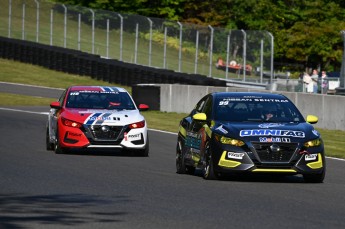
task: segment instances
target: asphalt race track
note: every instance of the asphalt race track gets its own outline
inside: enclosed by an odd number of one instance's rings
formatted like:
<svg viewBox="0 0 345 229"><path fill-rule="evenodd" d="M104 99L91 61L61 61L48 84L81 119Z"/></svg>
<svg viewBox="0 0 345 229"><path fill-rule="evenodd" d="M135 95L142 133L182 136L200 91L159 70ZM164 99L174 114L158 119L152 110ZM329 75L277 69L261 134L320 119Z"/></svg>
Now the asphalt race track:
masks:
<svg viewBox="0 0 345 229"><path fill-rule="evenodd" d="M9 109L0 108L0 228L114 228L276 228L345 228L345 161L327 158L327 172L324 184L306 184L300 176L281 178L267 176L245 177L233 177L218 181L206 181L196 172L195 176L175 174L175 158L176 134L161 132L150 130L150 154L148 158L122 155L118 153L101 152L81 153L57 155L53 152L45 150L45 129L48 107L13 107Z"/></svg>

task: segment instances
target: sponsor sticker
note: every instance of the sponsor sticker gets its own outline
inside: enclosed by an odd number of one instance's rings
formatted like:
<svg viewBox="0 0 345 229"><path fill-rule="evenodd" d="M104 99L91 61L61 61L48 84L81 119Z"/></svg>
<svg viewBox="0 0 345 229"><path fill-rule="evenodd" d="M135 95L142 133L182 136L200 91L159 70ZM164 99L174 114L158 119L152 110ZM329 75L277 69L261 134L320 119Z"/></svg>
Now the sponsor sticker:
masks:
<svg viewBox="0 0 345 229"><path fill-rule="evenodd" d="M274 137L260 137L259 140L261 142L269 142L267 143L274 142L278 142L289 143L291 142L290 138L286 138Z"/></svg>
<svg viewBox="0 0 345 229"><path fill-rule="evenodd" d="M140 133L134 134L132 134L124 133L124 140L127 141L132 141L141 140L141 135Z"/></svg>
<svg viewBox="0 0 345 229"><path fill-rule="evenodd" d="M253 130L242 130L240 131L240 135L241 137L258 136L277 136L290 137L303 138L305 137L305 133L301 131L285 130L280 130L262 129L255 129Z"/></svg>
<svg viewBox="0 0 345 229"><path fill-rule="evenodd" d="M317 154L306 154L305 157L305 161L313 161L317 159Z"/></svg>
<svg viewBox="0 0 345 229"><path fill-rule="evenodd" d="M320 135L318 131L316 130L312 130L312 132L315 136L319 136Z"/></svg>
<svg viewBox="0 0 345 229"><path fill-rule="evenodd" d="M263 123L265 124L261 124L257 127L262 128L271 128L275 127L284 126L284 124L276 123Z"/></svg>
<svg viewBox="0 0 345 229"><path fill-rule="evenodd" d="M81 114L96 113L100 113L98 112L107 113L119 113L119 111L118 110L114 110L98 109L89 109L87 110L86 110L82 111L84 110L77 112Z"/></svg>
<svg viewBox="0 0 345 229"><path fill-rule="evenodd" d="M185 146L192 148L199 149L200 149L202 141L202 137L201 134L189 132L187 132L187 135L185 141Z"/></svg>
<svg viewBox="0 0 345 229"><path fill-rule="evenodd" d="M79 95L79 92L71 92L70 94L71 96L75 95Z"/></svg>
<svg viewBox="0 0 345 229"><path fill-rule="evenodd" d="M217 128L215 129L220 131L225 134L226 134L229 132L223 128L223 125L222 125Z"/></svg>
<svg viewBox="0 0 345 229"><path fill-rule="evenodd" d="M105 120L111 120L111 117L107 116L102 116L98 117L92 116L92 118L91 116L89 120L91 121L100 120L104 121Z"/></svg>
<svg viewBox="0 0 345 229"><path fill-rule="evenodd" d="M67 132L68 133L67 138L71 138L80 137L83 135L79 133Z"/></svg>
<svg viewBox="0 0 345 229"><path fill-rule="evenodd" d="M192 136L187 136L185 141L185 145L192 148L200 149L201 144L201 140L200 138L190 137Z"/></svg>
<svg viewBox="0 0 345 229"><path fill-rule="evenodd" d="M230 97L228 98L223 98L222 101L219 102L219 105L226 105L230 102L234 101L239 102L253 102L251 101L259 102L263 102L280 103L287 103L290 101L286 99L273 99L265 98L267 99L262 98L258 98L240 97Z"/></svg>
<svg viewBox="0 0 345 229"><path fill-rule="evenodd" d="M227 152L227 158L231 159L235 159L239 160L243 159L244 155L244 153Z"/></svg>

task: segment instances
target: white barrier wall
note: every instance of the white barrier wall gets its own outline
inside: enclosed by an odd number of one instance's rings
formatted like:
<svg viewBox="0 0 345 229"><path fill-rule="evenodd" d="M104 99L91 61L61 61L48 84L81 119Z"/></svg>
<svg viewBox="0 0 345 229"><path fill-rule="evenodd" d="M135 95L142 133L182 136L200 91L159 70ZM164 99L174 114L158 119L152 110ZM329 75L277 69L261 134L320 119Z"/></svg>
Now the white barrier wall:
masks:
<svg viewBox="0 0 345 229"><path fill-rule="evenodd" d="M281 93L288 97L299 109L305 118L309 114L315 115L319 118L319 122L314 126L320 128L345 131L345 96L329 95L313 94L290 92L281 92L240 88L228 87L220 87L200 86L186 85L162 84L160 94L160 110L166 112L189 113L194 107L197 102L206 94L217 91L227 91L238 92L242 91L249 92L264 92Z"/></svg>

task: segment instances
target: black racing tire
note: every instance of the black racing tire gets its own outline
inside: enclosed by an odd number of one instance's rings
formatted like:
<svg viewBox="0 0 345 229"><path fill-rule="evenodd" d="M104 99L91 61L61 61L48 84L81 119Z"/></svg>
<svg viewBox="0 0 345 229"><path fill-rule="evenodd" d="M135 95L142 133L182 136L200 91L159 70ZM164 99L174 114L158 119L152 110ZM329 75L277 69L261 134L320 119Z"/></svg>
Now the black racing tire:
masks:
<svg viewBox="0 0 345 229"><path fill-rule="evenodd" d="M59 138L58 132L57 130L56 137L56 141L54 145L54 148L55 154L66 154L68 152L67 148L65 148L61 147L59 141L60 143Z"/></svg>
<svg viewBox="0 0 345 229"><path fill-rule="evenodd" d="M140 156L144 157L148 157L149 155L149 148L147 145L146 148L142 150L141 149L139 155L140 153Z"/></svg>
<svg viewBox="0 0 345 229"><path fill-rule="evenodd" d="M185 174L186 172L186 167L184 159L184 157L181 147L180 149L180 145L179 143L181 142L177 142L176 151L176 172L179 174Z"/></svg>
<svg viewBox="0 0 345 229"><path fill-rule="evenodd" d="M322 155L323 169L321 173L313 174L303 174L304 181L307 183L323 183L326 173L326 164L325 155Z"/></svg>
<svg viewBox="0 0 345 229"><path fill-rule="evenodd" d="M193 166L187 166L186 164L186 173L190 175L194 175L195 171L196 168Z"/></svg>
<svg viewBox="0 0 345 229"><path fill-rule="evenodd" d="M205 163L202 170L203 178L206 180L216 180L218 179L218 175L214 170L214 163L211 150L210 149L209 143L207 142L205 146Z"/></svg>
<svg viewBox="0 0 345 229"><path fill-rule="evenodd" d="M147 138L145 148L141 150L139 150L139 156L146 157L150 156L149 155L149 138L147 134Z"/></svg>
<svg viewBox="0 0 345 229"><path fill-rule="evenodd" d="M49 132L49 128L47 125L46 132L46 150L50 151L54 150L54 144L50 142Z"/></svg>
<svg viewBox="0 0 345 229"><path fill-rule="evenodd" d="M323 173L315 174L303 174L304 181L307 183L323 183L325 176L325 167L322 172Z"/></svg>

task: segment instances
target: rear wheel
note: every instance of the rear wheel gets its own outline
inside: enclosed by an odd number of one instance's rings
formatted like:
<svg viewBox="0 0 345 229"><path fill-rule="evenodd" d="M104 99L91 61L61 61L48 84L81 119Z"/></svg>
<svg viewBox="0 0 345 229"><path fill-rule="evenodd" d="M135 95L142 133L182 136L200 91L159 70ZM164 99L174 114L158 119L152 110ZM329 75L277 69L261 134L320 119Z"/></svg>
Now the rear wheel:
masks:
<svg viewBox="0 0 345 229"><path fill-rule="evenodd" d="M218 175L214 170L214 165L213 160L212 153L210 150L209 144L207 143L206 142L205 149L205 153L204 157L205 157L204 161L203 172L203 178L207 180L214 180L218 179Z"/></svg>

